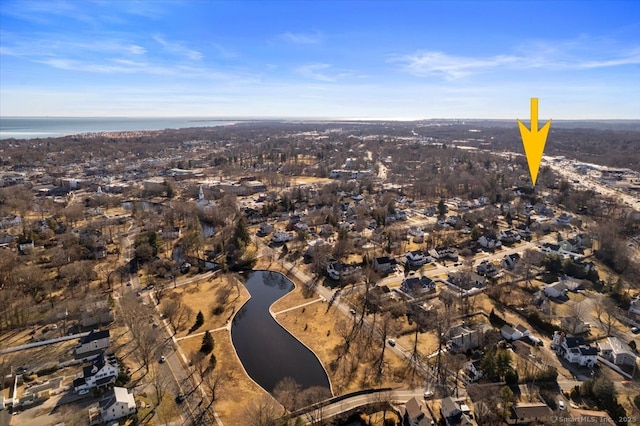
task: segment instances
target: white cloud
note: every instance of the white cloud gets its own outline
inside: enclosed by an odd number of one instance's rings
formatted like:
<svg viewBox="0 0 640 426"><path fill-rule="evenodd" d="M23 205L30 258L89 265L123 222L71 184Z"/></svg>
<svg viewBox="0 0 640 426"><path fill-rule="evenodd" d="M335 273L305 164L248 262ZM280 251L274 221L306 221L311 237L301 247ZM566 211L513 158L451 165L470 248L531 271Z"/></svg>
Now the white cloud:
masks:
<svg viewBox="0 0 640 426"><path fill-rule="evenodd" d="M163 37L157 35L152 38L162 46L167 52L187 57L188 59L195 60L201 60L204 56L201 52L187 47L181 42L171 42L164 39Z"/></svg>
<svg viewBox="0 0 640 426"><path fill-rule="evenodd" d="M571 48L563 50L550 47L546 49L530 48L529 51L536 53L532 55L499 55L483 57L455 56L438 51L421 51L408 55L395 56L390 58L389 62L401 64L403 70L418 77L433 76L439 76L449 80L453 80L497 68L515 70L543 68L549 70L572 70L606 68L619 66L640 64L640 49L622 52L616 55L590 52L578 54L571 51ZM590 54L589 58L583 57ZM597 55L597 59L592 58Z"/></svg>
<svg viewBox="0 0 640 426"><path fill-rule="evenodd" d="M503 55L485 58L478 58L453 56L437 51L431 51L429 52L420 52L410 55L392 58L391 61L401 63L406 71L414 75L419 76L438 75L450 79L454 79L466 76L484 69L488 69L506 65L513 64L520 59L514 56Z"/></svg>
<svg viewBox="0 0 640 426"><path fill-rule="evenodd" d="M304 77L325 82L334 82L343 78L354 76L354 72L350 70L340 69L335 69L332 65L324 63L313 63L300 66L295 69L296 73Z"/></svg>
<svg viewBox="0 0 640 426"><path fill-rule="evenodd" d="M318 32L312 33L297 33L287 32L280 35L280 38L288 42L296 44L320 44L324 38L322 34Z"/></svg>

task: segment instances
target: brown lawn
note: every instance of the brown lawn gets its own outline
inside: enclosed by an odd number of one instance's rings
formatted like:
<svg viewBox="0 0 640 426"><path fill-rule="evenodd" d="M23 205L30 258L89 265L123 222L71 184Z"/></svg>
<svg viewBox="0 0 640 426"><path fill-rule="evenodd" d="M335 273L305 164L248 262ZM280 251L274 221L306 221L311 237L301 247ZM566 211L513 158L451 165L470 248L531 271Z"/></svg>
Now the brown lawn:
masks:
<svg viewBox="0 0 640 426"><path fill-rule="evenodd" d="M327 313L327 302L320 302L277 315L277 321L302 342L314 351L328 372L335 396L371 386L399 386L402 378L396 376L396 372L403 369L404 362L388 348L385 352L385 367L381 384L373 383L374 379L370 373L373 369L372 359L380 350L380 342L374 342L372 348L359 356L352 354L356 352L358 345L354 343L350 355L338 360L337 349L343 341L340 330L351 326L352 319L344 315L333 306ZM354 373L350 375L346 372L348 364L354 366Z"/></svg>
<svg viewBox="0 0 640 426"><path fill-rule="evenodd" d="M186 326L184 330L179 331L176 337L183 337L187 335L189 329L195 321L195 316L198 311L202 311L204 318L204 324L193 333L201 333L205 331L224 327L234 312L240 308L249 298L249 293L239 279L232 275L220 275L212 280L206 280L169 290L163 298L161 302L161 308L169 300L179 295L182 297L183 302L193 310L193 314ZM228 297L222 312L217 315L212 311L220 305L219 297L223 292L228 292Z"/></svg>

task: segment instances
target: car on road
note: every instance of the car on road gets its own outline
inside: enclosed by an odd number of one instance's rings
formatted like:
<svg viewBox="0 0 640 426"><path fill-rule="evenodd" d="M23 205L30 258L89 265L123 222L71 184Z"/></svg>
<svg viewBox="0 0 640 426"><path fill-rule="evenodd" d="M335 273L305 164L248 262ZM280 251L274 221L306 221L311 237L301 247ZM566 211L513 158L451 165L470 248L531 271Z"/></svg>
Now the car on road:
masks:
<svg viewBox="0 0 640 426"><path fill-rule="evenodd" d="M632 326L634 327L630 327L632 328L630 329L632 333L636 334L640 333L640 328L635 326Z"/></svg>
<svg viewBox="0 0 640 426"><path fill-rule="evenodd" d="M388 338L388 343L390 346L394 346L396 345L396 341L395 340L390 338L389 340Z"/></svg>
<svg viewBox="0 0 640 426"><path fill-rule="evenodd" d="M175 398L176 403L182 403L185 399L185 397L183 393L181 392L177 394Z"/></svg>
<svg viewBox="0 0 640 426"><path fill-rule="evenodd" d="M161 356L160 357L158 362L160 363L164 363L166 361L166 357L163 355Z"/></svg>
<svg viewBox="0 0 640 426"><path fill-rule="evenodd" d="M424 399L429 399L433 398L434 394L433 391L425 391L424 394Z"/></svg>
<svg viewBox="0 0 640 426"><path fill-rule="evenodd" d="M352 315L356 315L356 313L355 309L350 309L351 316Z"/></svg>
<svg viewBox="0 0 640 426"><path fill-rule="evenodd" d="M566 407L564 402L563 400L559 400L558 403L558 408L561 410L565 410Z"/></svg>

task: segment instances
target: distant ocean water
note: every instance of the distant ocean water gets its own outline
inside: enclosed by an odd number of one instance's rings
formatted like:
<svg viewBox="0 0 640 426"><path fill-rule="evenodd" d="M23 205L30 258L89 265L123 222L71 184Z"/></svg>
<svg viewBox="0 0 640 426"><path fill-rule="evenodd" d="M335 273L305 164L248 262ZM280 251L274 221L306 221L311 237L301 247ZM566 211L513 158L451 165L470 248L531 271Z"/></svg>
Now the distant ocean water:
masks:
<svg viewBox="0 0 640 426"><path fill-rule="evenodd" d="M232 124L239 120L225 120L190 117L164 118L137 118L103 117L96 118L82 117L75 118L69 117L0 117L0 139L6 139L10 138L23 139L54 137L58 137L75 134L105 132L134 131L140 131L202 127L220 126Z"/></svg>

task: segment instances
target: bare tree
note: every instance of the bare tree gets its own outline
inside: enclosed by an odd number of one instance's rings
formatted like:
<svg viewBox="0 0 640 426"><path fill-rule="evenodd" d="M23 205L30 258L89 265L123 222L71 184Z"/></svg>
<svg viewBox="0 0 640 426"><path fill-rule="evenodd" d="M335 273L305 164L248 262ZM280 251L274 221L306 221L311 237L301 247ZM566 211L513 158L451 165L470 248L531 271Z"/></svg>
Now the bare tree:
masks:
<svg viewBox="0 0 640 426"><path fill-rule="evenodd" d="M298 405L298 401L300 396L301 386L292 377L286 377L279 382L278 382L274 388L273 393L274 397L289 411L293 411L300 407Z"/></svg>
<svg viewBox="0 0 640 426"><path fill-rule="evenodd" d="M193 314L193 310L183 302L181 294L171 299L166 301L163 305L162 310L173 330L173 333L176 334L183 329L184 329L189 322Z"/></svg>
<svg viewBox="0 0 640 426"><path fill-rule="evenodd" d="M283 414L283 410L273 398L269 395L264 395L263 397L255 399L248 403L242 416L244 424L248 426L277 426L281 424L279 420Z"/></svg>
<svg viewBox="0 0 640 426"><path fill-rule="evenodd" d="M153 388L155 394L156 400L155 405L158 406L161 404L164 397L166 393L168 384L169 384L169 379L164 370L156 364L151 364L151 366L149 369L148 380L151 384Z"/></svg>

